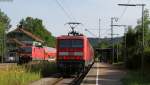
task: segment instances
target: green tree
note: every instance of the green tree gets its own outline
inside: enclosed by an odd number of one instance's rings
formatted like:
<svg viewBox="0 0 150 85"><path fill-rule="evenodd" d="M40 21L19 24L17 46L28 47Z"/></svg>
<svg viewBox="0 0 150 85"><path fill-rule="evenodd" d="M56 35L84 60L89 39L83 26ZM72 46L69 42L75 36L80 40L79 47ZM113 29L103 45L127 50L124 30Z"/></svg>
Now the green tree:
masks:
<svg viewBox="0 0 150 85"><path fill-rule="evenodd" d="M140 68L142 51L142 39L143 31L141 19L140 18L137 22L137 26L133 29L134 28L129 28L127 33L126 36L126 44L127 48L126 49L127 59L127 63L126 63L128 67L133 68ZM145 61L149 62L150 60L150 36L149 38L150 34L150 23L149 16L149 12L150 11L146 10L144 12L144 42L145 40L144 47L144 63Z"/></svg>
<svg viewBox="0 0 150 85"><path fill-rule="evenodd" d="M8 16L3 12L0 10L0 61L2 58L1 57L5 55L6 46L5 43L6 40L5 35L8 30L9 30L10 26L10 20Z"/></svg>
<svg viewBox="0 0 150 85"><path fill-rule="evenodd" d="M98 47L103 48L108 48L109 46L109 45L108 41L105 40L101 41L98 45Z"/></svg>
<svg viewBox="0 0 150 85"><path fill-rule="evenodd" d="M126 43L126 47L123 47L124 51L123 49L123 55L125 55L126 66L129 68L134 68L138 67L134 65L139 65L137 64L139 60L138 58L141 57L137 54L139 54L138 50L140 50L139 43L138 45L137 35L134 29L130 27L129 29L128 27L128 31L126 35L126 41L125 40L123 44L124 46L125 41ZM135 60L138 59L138 61ZM136 56L137 55L139 56Z"/></svg>
<svg viewBox="0 0 150 85"><path fill-rule="evenodd" d="M35 35L39 37L44 40L47 45L53 47L55 47L56 40L54 36L52 36L52 35L44 26L42 20L37 18L27 17L28 18L24 19L21 20L19 25L22 25L24 29L28 30L29 31Z"/></svg>

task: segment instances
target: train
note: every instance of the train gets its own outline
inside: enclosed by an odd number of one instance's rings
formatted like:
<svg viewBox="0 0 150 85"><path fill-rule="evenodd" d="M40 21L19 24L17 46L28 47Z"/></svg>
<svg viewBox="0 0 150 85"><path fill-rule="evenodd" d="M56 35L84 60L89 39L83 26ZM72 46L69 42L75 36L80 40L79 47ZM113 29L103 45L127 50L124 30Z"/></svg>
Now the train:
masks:
<svg viewBox="0 0 150 85"><path fill-rule="evenodd" d="M31 62L29 61L36 61L47 60L48 61L53 59L54 61L56 57L56 49L54 48L43 46L26 46L28 45L19 47L17 54L19 58L18 62L19 64Z"/></svg>
<svg viewBox="0 0 150 85"><path fill-rule="evenodd" d="M67 34L69 35L64 35L57 37L57 47L56 45L57 52L56 57L57 67L59 71L62 75L77 74L77 75L82 72L84 72L86 68L90 66L94 61L94 51L87 37L81 34L78 34L76 33L72 35Z"/></svg>

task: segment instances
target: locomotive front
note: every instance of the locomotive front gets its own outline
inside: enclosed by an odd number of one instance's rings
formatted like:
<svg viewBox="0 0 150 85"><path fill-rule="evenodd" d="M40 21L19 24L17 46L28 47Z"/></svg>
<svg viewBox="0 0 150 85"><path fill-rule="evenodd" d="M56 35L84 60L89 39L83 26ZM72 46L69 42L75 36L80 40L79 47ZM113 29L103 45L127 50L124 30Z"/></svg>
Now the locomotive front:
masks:
<svg viewBox="0 0 150 85"><path fill-rule="evenodd" d="M76 72L78 73L82 71L84 67L84 61L85 63L84 58L84 37L82 36L60 36L62 37L58 37L57 40L57 63L59 71L63 73L64 75L64 73L68 73L72 74Z"/></svg>

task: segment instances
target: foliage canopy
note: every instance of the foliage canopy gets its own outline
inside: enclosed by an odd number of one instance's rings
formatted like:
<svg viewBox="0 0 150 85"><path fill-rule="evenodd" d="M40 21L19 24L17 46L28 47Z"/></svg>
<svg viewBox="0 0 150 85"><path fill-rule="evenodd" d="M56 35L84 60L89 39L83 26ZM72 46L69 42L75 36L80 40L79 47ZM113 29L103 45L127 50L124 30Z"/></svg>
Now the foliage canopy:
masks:
<svg viewBox="0 0 150 85"><path fill-rule="evenodd" d="M23 28L37 36L45 41L45 42L48 46L55 47L55 44L56 40L54 36L52 36L52 35L44 26L42 20L37 18L27 17L26 19L22 19L20 22L20 25L24 27Z"/></svg>
<svg viewBox="0 0 150 85"><path fill-rule="evenodd" d="M134 28L130 27L128 28L128 32L126 34L126 47L127 45L126 51L127 55L126 58L127 56L127 61L126 63L127 67L132 68L138 68L142 65L139 64L141 64L142 50L143 46L142 48L142 39L143 31L141 19L140 18L137 22L137 26ZM149 38L150 34L150 25L149 12L150 11L146 10L144 12L144 61L145 65L148 64L148 63L150 59L150 36Z"/></svg>

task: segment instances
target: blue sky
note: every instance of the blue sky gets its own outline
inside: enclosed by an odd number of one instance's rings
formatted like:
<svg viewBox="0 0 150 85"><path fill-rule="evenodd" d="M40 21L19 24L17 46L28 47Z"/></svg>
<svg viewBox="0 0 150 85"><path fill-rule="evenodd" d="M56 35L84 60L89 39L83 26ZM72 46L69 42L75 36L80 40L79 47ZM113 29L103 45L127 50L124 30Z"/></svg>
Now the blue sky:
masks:
<svg viewBox="0 0 150 85"><path fill-rule="evenodd" d="M56 0L14 0L11 2L6 2L0 1L0 9L4 12L10 17L12 26L12 29L16 28L16 26L22 18L27 18L25 17L30 16L35 18L39 18L43 20L43 23L48 30L55 36L58 36L63 34L67 34L67 33L69 30L68 26L64 24L70 21L75 21L81 22L84 26L80 26L76 29L79 31L90 37L96 37L85 31L83 30L86 28L88 28L91 32L98 36L98 30L90 30L91 29L98 29L98 19L101 18L101 37L110 37L110 18L113 17L120 17L125 7L118 6L117 4L122 3L126 3L129 1L127 0L58 0L67 12L70 15L71 19L69 19L57 3ZM116 24L122 24L131 25L135 26L136 24L137 19L140 18L141 14L141 7L128 7L124 15ZM145 3L146 5L146 7L144 8L150 9L150 1L148 0L131 0L130 3L136 3L134 4L141 3ZM115 27L114 29L114 33L119 35L122 36L124 31L123 28L119 28Z"/></svg>

